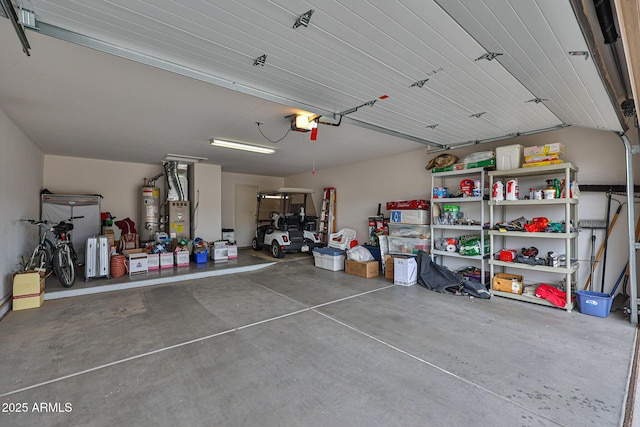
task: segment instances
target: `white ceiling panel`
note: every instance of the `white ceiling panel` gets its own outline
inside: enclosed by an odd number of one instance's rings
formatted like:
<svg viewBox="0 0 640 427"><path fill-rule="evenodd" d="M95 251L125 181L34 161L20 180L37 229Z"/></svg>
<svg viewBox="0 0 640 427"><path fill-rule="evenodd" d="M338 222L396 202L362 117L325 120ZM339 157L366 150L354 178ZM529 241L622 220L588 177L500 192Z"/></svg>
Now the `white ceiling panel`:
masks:
<svg viewBox="0 0 640 427"><path fill-rule="evenodd" d="M621 130L617 112L592 60L568 55L569 50L588 50L569 0L541 0L516 2L504 0L319 0L303 2L295 0L176 1L172 0L31 0L41 32L230 89L229 93L250 94L280 105L277 122L265 123L264 128L287 130L284 116L304 109L310 113L345 118L340 126L320 129L339 135L348 125L356 125L407 139L407 148L419 148L423 144L445 147L566 125ZM248 111L235 112L249 123L250 132L230 133L227 138L249 138L248 142L265 143L253 128L254 121L265 121ZM292 28L298 16L313 8L310 25ZM220 130L202 123L197 131L203 136ZM492 60L478 58L490 51L503 54ZM266 64L254 66L254 59L266 54ZM278 157L284 153L288 136L279 147ZM411 85L421 80L427 80L421 88ZM143 111L140 116L152 121ZM186 140L196 136L186 133ZM343 144L341 150L352 149ZM179 122L173 127L183 129Z"/></svg>

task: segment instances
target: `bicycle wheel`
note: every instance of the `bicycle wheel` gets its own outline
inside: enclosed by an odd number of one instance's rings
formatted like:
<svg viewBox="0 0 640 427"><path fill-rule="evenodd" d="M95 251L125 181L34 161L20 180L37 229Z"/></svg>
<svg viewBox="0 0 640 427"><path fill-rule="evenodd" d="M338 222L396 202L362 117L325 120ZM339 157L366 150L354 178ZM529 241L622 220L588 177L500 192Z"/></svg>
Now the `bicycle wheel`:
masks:
<svg viewBox="0 0 640 427"><path fill-rule="evenodd" d="M74 264L71 258L70 248L66 245L60 245L54 250L53 263L53 269L59 281L63 287L72 287L75 281L75 271Z"/></svg>
<svg viewBox="0 0 640 427"><path fill-rule="evenodd" d="M45 270L49 267L48 265L49 263L50 255L49 251L45 248L44 247L40 247L37 252L36 256L34 259L34 264L35 264L34 268Z"/></svg>

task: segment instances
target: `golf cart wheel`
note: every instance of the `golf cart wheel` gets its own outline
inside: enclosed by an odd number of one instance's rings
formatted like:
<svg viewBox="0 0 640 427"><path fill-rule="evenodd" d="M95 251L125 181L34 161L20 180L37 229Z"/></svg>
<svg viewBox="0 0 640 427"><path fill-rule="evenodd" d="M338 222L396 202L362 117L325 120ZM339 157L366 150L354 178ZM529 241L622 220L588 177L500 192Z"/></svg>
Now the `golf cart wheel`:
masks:
<svg viewBox="0 0 640 427"><path fill-rule="evenodd" d="M256 251L257 251L261 250L261 246L260 246L258 241L256 237L254 237L252 241L252 249Z"/></svg>
<svg viewBox="0 0 640 427"><path fill-rule="evenodd" d="M283 250L280 247L280 246L276 240L272 244L271 249L271 253L274 258L283 258L285 254Z"/></svg>

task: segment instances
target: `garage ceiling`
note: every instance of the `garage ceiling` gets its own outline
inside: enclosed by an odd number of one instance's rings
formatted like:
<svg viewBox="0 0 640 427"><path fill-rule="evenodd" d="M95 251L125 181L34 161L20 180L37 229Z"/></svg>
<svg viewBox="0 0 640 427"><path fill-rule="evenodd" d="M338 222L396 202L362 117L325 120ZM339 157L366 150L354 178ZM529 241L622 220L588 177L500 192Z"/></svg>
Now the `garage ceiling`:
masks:
<svg viewBox="0 0 640 427"><path fill-rule="evenodd" d="M26 31L32 47L30 58L23 54L8 20L0 20L0 53L4 59L0 65L0 106L45 153L148 163L159 162L166 152L203 157L228 172L284 176L418 149L452 147L568 125L623 131L619 112L601 76L580 25L570 0L507 1L503 0L316 0L229 1L33 0L16 4L35 11L37 31ZM308 133L292 132L275 144L290 129L288 115L303 112L322 116L318 131L317 141L311 142ZM251 154L210 147L207 141L215 137L274 147L274 155ZM308 24L294 26L309 17Z"/></svg>

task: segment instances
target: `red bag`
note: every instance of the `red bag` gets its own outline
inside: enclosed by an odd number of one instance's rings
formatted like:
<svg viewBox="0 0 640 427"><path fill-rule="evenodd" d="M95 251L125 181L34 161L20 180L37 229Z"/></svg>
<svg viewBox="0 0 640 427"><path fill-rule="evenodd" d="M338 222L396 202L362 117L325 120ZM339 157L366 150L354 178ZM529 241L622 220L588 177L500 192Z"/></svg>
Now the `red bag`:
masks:
<svg viewBox="0 0 640 427"><path fill-rule="evenodd" d="M547 300L557 307L565 307L566 303L566 293L552 286L543 283L538 286L535 293L537 297ZM573 298L570 299L573 301Z"/></svg>

